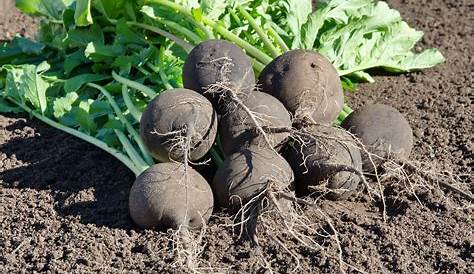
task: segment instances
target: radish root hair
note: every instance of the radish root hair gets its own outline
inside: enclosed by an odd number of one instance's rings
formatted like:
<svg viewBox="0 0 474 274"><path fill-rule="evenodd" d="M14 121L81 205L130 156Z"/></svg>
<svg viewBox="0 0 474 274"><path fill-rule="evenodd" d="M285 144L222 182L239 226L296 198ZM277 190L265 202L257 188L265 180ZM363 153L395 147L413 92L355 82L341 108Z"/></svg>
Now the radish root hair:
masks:
<svg viewBox="0 0 474 274"><path fill-rule="evenodd" d="M209 61L212 62L221 62L221 68L217 82L206 87L205 93L211 94L219 96L219 102L222 103L224 102L226 106L226 110L230 112L241 109L245 112L253 124L255 131L263 137L267 146L274 151L270 137L263 129L261 121L262 117L259 117L259 114L252 111L245 105L244 100L247 95L243 90L253 89L257 86L249 87L243 87L241 84L237 85L229 79L227 75L231 72L231 67L234 65L231 58L224 57ZM252 67L246 72L251 74Z"/></svg>

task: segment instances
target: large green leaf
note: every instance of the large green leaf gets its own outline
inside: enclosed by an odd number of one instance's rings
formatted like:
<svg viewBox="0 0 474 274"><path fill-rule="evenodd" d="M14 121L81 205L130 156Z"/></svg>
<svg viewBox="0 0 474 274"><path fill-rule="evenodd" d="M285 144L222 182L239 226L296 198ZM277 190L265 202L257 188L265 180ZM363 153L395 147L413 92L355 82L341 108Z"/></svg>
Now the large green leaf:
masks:
<svg viewBox="0 0 474 274"><path fill-rule="evenodd" d="M129 0L93 0L94 7L100 12L108 18L117 18L117 17L125 12L125 2L130 1L133 3L135 1Z"/></svg>
<svg viewBox="0 0 474 274"><path fill-rule="evenodd" d="M39 42L36 42L29 39L17 36L12 41L12 42L4 45L0 45L0 65L5 64L8 62L12 62L15 58L34 55L40 55L45 47L45 45Z"/></svg>
<svg viewBox="0 0 474 274"><path fill-rule="evenodd" d="M46 93L47 89L52 85L44 80L40 73L46 68L44 67L29 65L14 66L8 65L3 67L7 72L5 87L5 94L23 103L31 104L34 108L42 113L46 111L47 106Z"/></svg>
<svg viewBox="0 0 474 274"><path fill-rule="evenodd" d="M94 82L110 78L111 77L106 75L90 74L82 74L71 78L67 80L64 84L64 90L66 93L75 92L80 89L83 85L87 83Z"/></svg>
<svg viewBox="0 0 474 274"><path fill-rule="evenodd" d="M52 19L61 20L62 14L68 5L74 1L68 0L16 0L16 5L18 9L25 13L35 15L42 15L48 18Z"/></svg>
<svg viewBox="0 0 474 274"><path fill-rule="evenodd" d="M19 113L23 111L22 109L6 101L4 98L0 97L0 113Z"/></svg>
<svg viewBox="0 0 474 274"><path fill-rule="evenodd" d="M63 97L58 98L54 100L53 105L53 111L54 117L58 118L58 119L64 116L64 115L72 110L73 105L79 97L78 93L72 92L68 93Z"/></svg>
<svg viewBox="0 0 474 274"><path fill-rule="evenodd" d="M88 44L86 48L85 47L84 55L91 60L95 62L110 61L112 60L111 57L115 57L119 56L123 54L124 48L120 45L116 44L112 45L105 45L100 43L92 42Z"/></svg>
<svg viewBox="0 0 474 274"><path fill-rule="evenodd" d="M76 7L74 16L75 22L76 25L81 27L90 25L94 22L93 21L91 13L91 0L76 0Z"/></svg>

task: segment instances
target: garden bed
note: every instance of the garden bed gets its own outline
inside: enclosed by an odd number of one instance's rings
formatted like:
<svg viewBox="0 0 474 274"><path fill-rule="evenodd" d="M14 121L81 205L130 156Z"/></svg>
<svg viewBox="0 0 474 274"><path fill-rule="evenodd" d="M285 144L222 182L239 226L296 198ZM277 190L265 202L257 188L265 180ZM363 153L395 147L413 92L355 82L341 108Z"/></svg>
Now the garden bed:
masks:
<svg viewBox="0 0 474 274"><path fill-rule="evenodd" d="M26 116L7 115L0 118L0 273L49 271L65 273L114 272L174 272L169 240L164 233L149 230L143 231L135 227L128 214L128 193L135 176L112 156L67 134L51 128ZM415 143L412 160L428 164L432 169L461 175L459 180L472 183L473 150L472 119L473 57L472 5L467 1L446 0L441 1L388 0L390 5L400 11L409 24L425 32L421 48L436 47L443 53L447 61L434 69L398 76L378 75L374 84L359 85L356 92L348 96L348 103L355 107L372 102L388 104L400 110L407 118L414 129ZM467 206L466 201L443 189L416 193L419 201L395 182L389 182L385 189L388 219L384 222L379 205L375 204L362 195L356 196L347 201L325 201L320 205L332 218L338 231L345 261L369 273L468 273L473 266L472 219L472 207ZM297 265L281 245L262 239L264 257L256 249L234 242L230 228L219 227L220 222L218 216L212 218L206 236L207 243L202 256L214 271L237 273L263 273L266 267L263 258L278 272L289 272ZM34 34L34 20L13 10L0 20L0 40L11 39L14 32L29 36ZM318 251L305 250L305 260L301 261L300 273L334 273L339 271L339 262ZM288 240L284 245L295 247L296 243Z"/></svg>

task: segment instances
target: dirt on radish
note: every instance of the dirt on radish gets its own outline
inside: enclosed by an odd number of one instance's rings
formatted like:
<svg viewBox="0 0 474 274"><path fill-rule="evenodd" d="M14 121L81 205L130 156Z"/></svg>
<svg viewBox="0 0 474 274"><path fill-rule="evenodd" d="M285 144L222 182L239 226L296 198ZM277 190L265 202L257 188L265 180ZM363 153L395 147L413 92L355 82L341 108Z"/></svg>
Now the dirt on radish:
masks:
<svg viewBox="0 0 474 274"><path fill-rule="evenodd" d="M303 138L294 142L285 152L286 158L291 165L295 173L295 182L296 188L300 191L308 191L309 186L313 188L333 199L343 199L349 197L357 188L362 181L363 177L362 172L362 162L358 144L353 136L347 133L343 130L326 126L314 126L307 130L315 136L311 138Z"/></svg>
<svg viewBox="0 0 474 274"><path fill-rule="evenodd" d="M315 52L307 50L292 50L280 56L272 61L262 72L259 78L259 83L263 92L266 92L278 98L285 106L294 115L296 119L304 119L315 123L330 124L335 120L342 109L344 97L340 79L336 70L327 58Z"/></svg>
<svg viewBox="0 0 474 274"><path fill-rule="evenodd" d="M225 114L220 118L219 129L222 144L222 148L225 155L229 155L236 152L243 147L256 146L263 147L267 146L266 141L262 134L255 130L255 122L256 122L262 127L278 128L283 127L289 127L292 125L291 116L280 101L268 94L261 92L254 92L243 98L243 102L255 117L256 121L252 121L252 116L241 108L237 107ZM282 148L289 136L289 133L281 132L283 133L267 133L272 147L278 150Z"/></svg>
<svg viewBox="0 0 474 274"><path fill-rule="evenodd" d="M343 122L342 127L349 131L362 141L362 145L366 148L361 150L363 160L364 170L371 171L382 163L382 159L389 158L393 158L405 160L409 158L413 145L413 132L408 122L399 111L390 106L379 104L369 104L357 110L349 115ZM385 127L380 127L379 124L389 125Z"/></svg>
<svg viewBox="0 0 474 274"><path fill-rule="evenodd" d="M210 149L214 143L217 131L217 116L211 104L205 97L194 91L186 89L172 89L164 92L152 100L149 104L141 117L140 126L140 132L145 144L152 155L160 161L183 161L184 157L189 157L189 161L196 161L202 158Z"/></svg>
<svg viewBox="0 0 474 274"><path fill-rule="evenodd" d="M212 193L208 183L200 174L190 167L177 163L160 163L151 167L141 174L134 183L130 192L129 205L131 217L139 227L151 229L153 228L164 229L172 228L177 230L182 227L192 229L199 228L206 224L213 211L214 202Z"/></svg>
<svg viewBox="0 0 474 274"><path fill-rule="evenodd" d="M254 91L255 85L255 76L252 67L251 61L242 49L232 43L221 40L209 40L198 44L190 53L183 67L183 81L184 87L197 91L205 95L211 100L218 111L222 111L226 108L218 106L229 100L227 99L225 93L230 89L238 96L247 94ZM215 85L219 83L219 88ZM208 89L213 89L212 92Z"/></svg>

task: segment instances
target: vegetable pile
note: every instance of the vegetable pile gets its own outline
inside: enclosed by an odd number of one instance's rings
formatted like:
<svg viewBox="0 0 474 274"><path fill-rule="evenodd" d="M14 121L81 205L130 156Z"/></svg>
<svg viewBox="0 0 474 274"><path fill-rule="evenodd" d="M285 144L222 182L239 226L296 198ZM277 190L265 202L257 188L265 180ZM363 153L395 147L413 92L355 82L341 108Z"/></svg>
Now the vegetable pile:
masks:
<svg viewBox="0 0 474 274"><path fill-rule="evenodd" d="M42 17L37 42L19 37L0 46L0 112L25 112L46 123L99 147L113 155L138 176L130 192L130 215L137 225L143 228L169 228L185 231L205 225L217 205L242 218L246 234L256 243L256 223L260 213L273 208L282 219L295 212L293 205L302 201L299 193L321 193L332 199L345 199L366 183L363 173L374 171L384 160L395 157L407 159L413 145L411 129L404 117L395 109L382 105L369 105L353 112L344 102L343 89L354 89L356 82L374 82L369 72L375 68L393 73L408 72L431 67L445 61L435 48L416 53L410 51L423 34L409 27L385 2L368 0L322 0L314 10L310 0L261 0L257 1L175 0L49 0L27 1L17 0L17 7L24 12ZM211 158L217 168L215 175L209 182L197 171L199 166L208 164Z"/></svg>

